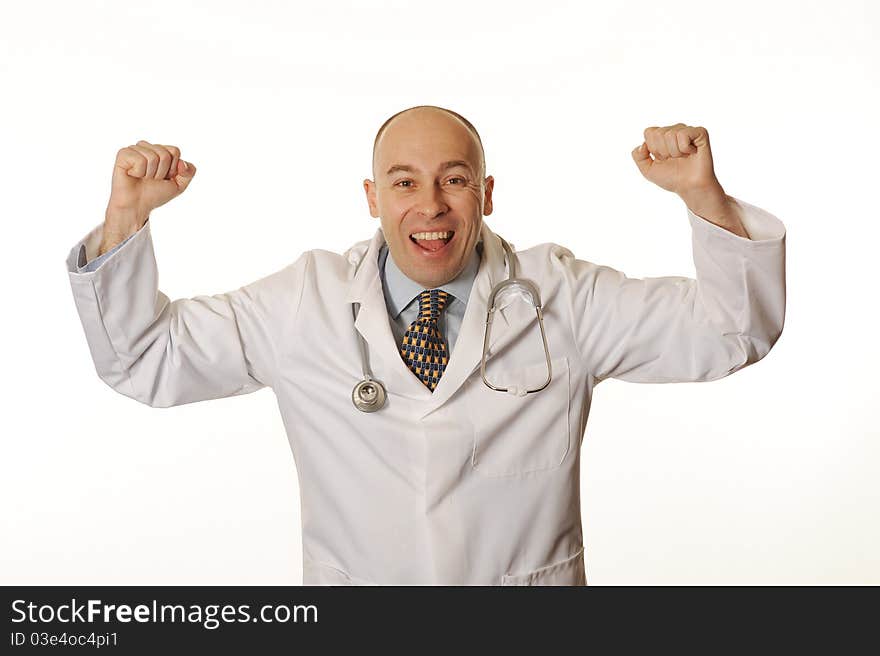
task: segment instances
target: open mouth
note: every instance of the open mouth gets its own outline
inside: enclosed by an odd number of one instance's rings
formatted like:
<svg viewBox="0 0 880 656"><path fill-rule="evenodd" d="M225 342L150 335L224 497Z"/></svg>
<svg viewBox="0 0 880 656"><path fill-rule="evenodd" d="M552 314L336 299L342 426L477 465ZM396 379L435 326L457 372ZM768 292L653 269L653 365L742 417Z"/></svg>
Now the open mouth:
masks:
<svg viewBox="0 0 880 656"><path fill-rule="evenodd" d="M410 240L422 251L428 253L436 253L442 251L451 242L455 235L455 231L440 231L438 232L421 232L410 234Z"/></svg>

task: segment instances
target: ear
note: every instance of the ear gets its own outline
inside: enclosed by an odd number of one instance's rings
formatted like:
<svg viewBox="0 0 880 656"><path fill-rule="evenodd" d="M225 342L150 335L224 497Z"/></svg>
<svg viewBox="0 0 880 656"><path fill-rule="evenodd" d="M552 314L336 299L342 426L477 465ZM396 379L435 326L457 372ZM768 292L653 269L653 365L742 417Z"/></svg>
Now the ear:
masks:
<svg viewBox="0 0 880 656"><path fill-rule="evenodd" d="M375 218L380 217L376 197L376 186L374 182L366 178L363 182L364 189L366 196L371 216Z"/></svg>
<svg viewBox="0 0 880 656"><path fill-rule="evenodd" d="M494 179L491 175L486 178L485 182L484 205L483 215L490 215L493 209L492 200L492 194L494 186Z"/></svg>

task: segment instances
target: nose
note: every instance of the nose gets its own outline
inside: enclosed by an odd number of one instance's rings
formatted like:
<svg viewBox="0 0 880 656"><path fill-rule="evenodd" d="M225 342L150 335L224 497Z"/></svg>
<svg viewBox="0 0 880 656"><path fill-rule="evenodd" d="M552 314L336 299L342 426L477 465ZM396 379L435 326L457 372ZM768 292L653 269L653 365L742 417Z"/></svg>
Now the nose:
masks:
<svg viewBox="0 0 880 656"><path fill-rule="evenodd" d="M422 216L428 218L433 218L448 211L448 207L443 199L439 184L433 184L425 187L417 199L417 212Z"/></svg>

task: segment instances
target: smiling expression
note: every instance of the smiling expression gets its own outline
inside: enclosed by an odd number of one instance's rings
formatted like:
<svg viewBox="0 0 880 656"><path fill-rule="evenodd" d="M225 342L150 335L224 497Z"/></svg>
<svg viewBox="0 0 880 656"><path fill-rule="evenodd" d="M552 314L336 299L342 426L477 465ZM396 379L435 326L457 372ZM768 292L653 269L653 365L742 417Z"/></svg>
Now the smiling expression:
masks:
<svg viewBox="0 0 880 656"><path fill-rule="evenodd" d="M483 216L492 213L493 176L485 177L482 148L477 138L459 118L435 107L420 107L402 112L388 124L376 144L373 165L374 180L363 180L371 217L379 218L390 253L399 269L408 277L428 289L442 286L457 277L464 268L479 239Z"/></svg>

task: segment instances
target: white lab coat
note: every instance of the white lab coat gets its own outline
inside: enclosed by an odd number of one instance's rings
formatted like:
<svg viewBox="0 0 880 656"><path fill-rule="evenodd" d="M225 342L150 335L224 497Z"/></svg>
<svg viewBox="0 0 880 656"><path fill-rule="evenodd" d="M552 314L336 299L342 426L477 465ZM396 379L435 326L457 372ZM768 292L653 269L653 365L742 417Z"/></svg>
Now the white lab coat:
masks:
<svg viewBox="0 0 880 656"><path fill-rule="evenodd" d="M407 369L392 335L377 266L382 230L341 254L312 249L280 271L229 293L170 301L157 287L158 274L149 222L95 272L75 273L79 247L84 242L90 260L96 254L103 226L97 225L69 253L67 264L72 290L98 376L116 391L152 407L164 407L253 392L267 385L274 390L295 460L301 492L303 584L395 584L586 585L580 501L580 449L595 384L610 376L632 382L712 381L728 375L766 356L783 329L785 306L785 227L775 216L735 198L752 241L735 235L689 212L696 277L630 278L611 268L576 259L568 249L548 242L517 253L518 275L535 281L540 289L552 362L552 382L543 391L522 397L494 391L482 384L479 367L490 288L507 277L501 243L484 221L482 235L485 247L455 348L445 373L433 394ZM501 308L493 328L487 374L497 384L540 385L547 372L534 310L517 301ZM355 328L367 340L373 374L388 387L387 405L377 413L361 413L352 404L352 388L364 376ZM358 301L362 308L353 326L351 303Z"/></svg>

